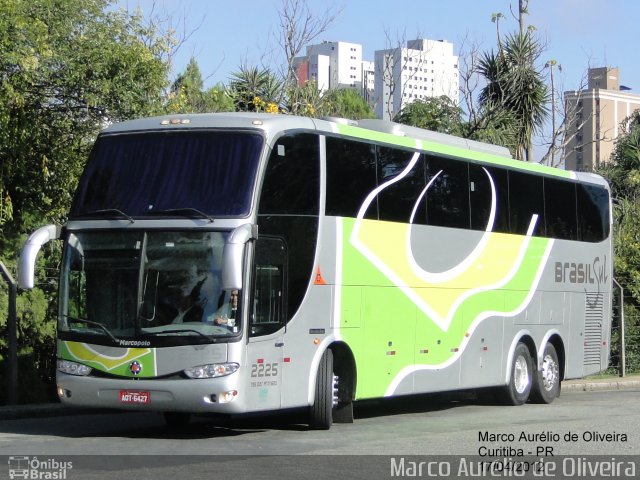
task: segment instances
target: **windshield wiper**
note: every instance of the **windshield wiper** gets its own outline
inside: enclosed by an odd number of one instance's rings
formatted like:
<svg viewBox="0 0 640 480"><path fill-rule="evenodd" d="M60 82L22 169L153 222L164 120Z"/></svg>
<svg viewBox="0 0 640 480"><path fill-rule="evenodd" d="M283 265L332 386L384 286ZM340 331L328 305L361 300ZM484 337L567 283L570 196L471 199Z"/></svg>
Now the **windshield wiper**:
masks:
<svg viewBox="0 0 640 480"><path fill-rule="evenodd" d="M86 319L71 316L67 315L62 315L73 322L85 323L84 324L95 326L99 328L105 332L115 343L120 343L119 339L112 334L104 325L98 322L93 321Z"/></svg>
<svg viewBox="0 0 640 480"><path fill-rule="evenodd" d="M153 336L166 334L177 333L186 333L190 332L195 333L207 339L207 340L211 340L210 336L207 335L197 330L193 329L172 329L170 330L166 330L155 332L142 332L141 335L144 336Z"/></svg>
<svg viewBox="0 0 640 480"><path fill-rule="evenodd" d="M130 216L124 212L118 209L113 208L111 209L104 209L87 212L83 213L77 216L83 217L94 216L107 217L107 218L114 215L119 218L123 218L131 222L131 223L135 223L135 220Z"/></svg>
<svg viewBox="0 0 640 480"><path fill-rule="evenodd" d="M198 218L207 219L210 223L214 222L214 218L198 209L190 207L186 207L184 208L178 208L153 211L146 213L149 215L172 215L185 216L189 218Z"/></svg>

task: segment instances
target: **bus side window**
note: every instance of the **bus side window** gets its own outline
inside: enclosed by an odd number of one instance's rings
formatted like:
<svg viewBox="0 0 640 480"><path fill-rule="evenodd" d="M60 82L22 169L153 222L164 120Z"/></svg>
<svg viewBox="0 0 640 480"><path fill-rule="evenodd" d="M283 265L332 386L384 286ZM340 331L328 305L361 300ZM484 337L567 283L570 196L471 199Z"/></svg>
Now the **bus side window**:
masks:
<svg viewBox="0 0 640 480"><path fill-rule="evenodd" d="M282 239L262 236L256 241L255 258L254 283L250 330L250 336L266 335L274 332L285 326L286 321L286 286L287 256L286 244Z"/></svg>

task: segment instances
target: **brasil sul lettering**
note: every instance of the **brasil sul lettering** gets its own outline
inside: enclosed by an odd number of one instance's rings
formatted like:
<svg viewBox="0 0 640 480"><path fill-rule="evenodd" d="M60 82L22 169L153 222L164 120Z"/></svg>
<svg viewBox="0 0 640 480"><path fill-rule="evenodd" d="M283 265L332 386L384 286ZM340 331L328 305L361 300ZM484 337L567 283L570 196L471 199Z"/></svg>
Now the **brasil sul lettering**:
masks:
<svg viewBox="0 0 640 480"><path fill-rule="evenodd" d="M555 262L555 283L586 284L594 284L601 285L607 282L608 278L607 271L607 258L605 255L602 260L600 257L595 257L591 263L563 262Z"/></svg>

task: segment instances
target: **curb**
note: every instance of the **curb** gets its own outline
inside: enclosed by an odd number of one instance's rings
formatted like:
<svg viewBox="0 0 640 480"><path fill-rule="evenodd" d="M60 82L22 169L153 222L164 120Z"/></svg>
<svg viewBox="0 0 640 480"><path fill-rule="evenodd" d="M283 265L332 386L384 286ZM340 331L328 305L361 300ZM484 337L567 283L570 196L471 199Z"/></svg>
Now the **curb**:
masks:
<svg viewBox="0 0 640 480"><path fill-rule="evenodd" d="M595 381L571 381L563 382L562 387L562 391L582 392L601 391L610 391L630 389L640 388L640 379L635 378L633 379L607 380Z"/></svg>

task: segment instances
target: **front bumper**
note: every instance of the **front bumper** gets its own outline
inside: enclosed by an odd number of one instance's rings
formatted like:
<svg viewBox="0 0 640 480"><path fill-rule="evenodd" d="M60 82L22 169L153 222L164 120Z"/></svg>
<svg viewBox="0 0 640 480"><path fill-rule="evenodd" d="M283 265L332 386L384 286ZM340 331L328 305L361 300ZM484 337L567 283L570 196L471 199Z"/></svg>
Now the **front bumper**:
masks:
<svg viewBox="0 0 640 480"><path fill-rule="evenodd" d="M57 372L57 384L60 398L63 404L74 406L150 411L169 411L199 413L220 413L233 414L246 412L246 401L238 387L238 372L225 377L208 379L136 380L128 379L109 379L86 376L76 376ZM120 394L122 390L148 393L148 403L131 403L121 401ZM237 392L230 401L224 402L223 394L233 391Z"/></svg>

